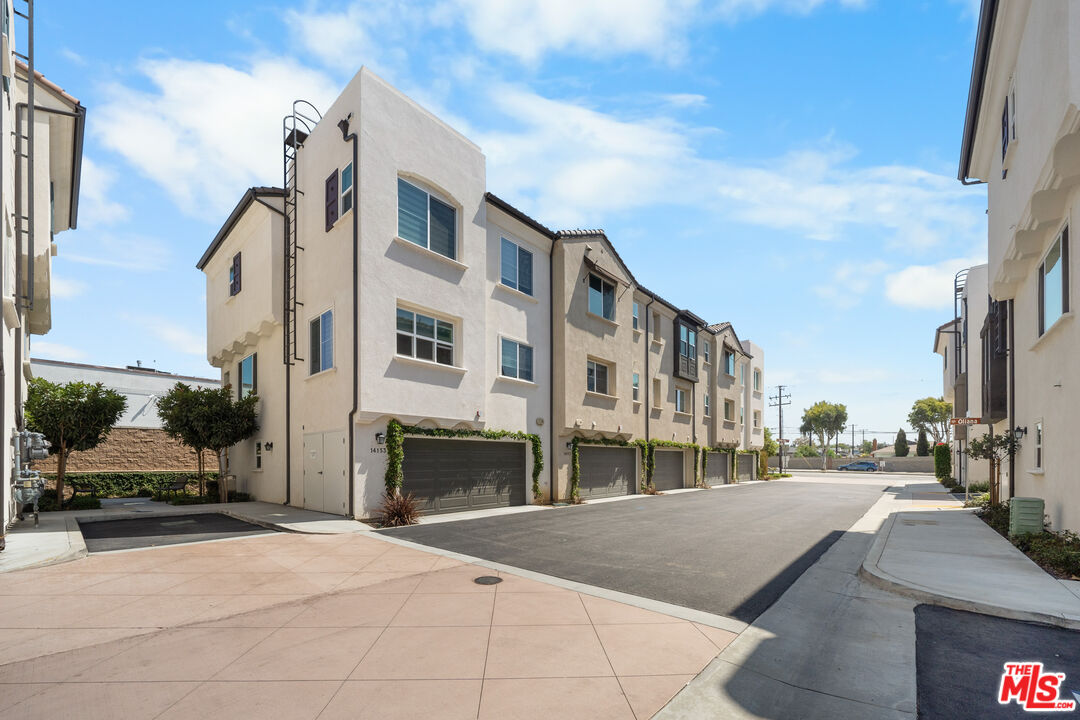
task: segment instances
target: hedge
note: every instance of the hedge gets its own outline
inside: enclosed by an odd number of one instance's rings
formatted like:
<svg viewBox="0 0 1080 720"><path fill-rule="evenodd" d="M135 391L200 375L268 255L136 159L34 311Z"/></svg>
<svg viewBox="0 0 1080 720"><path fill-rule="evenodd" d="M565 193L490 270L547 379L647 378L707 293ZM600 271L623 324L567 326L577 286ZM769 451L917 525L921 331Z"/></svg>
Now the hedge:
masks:
<svg viewBox="0 0 1080 720"><path fill-rule="evenodd" d="M934 447L934 460L935 476L940 480L950 479L952 475L950 446L945 444L939 444Z"/></svg>
<svg viewBox="0 0 1080 720"><path fill-rule="evenodd" d="M145 471L143 472L70 472L65 474L65 482L69 488L74 484L89 484L93 490L93 494L99 497L133 497L141 495L148 496L163 489L173 482L185 478L191 483L197 483L197 476L196 472L159 472ZM203 474L207 480L216 480L218 472L208 472ZM41 474L47 482L55 482L55 473Z"/></svg>

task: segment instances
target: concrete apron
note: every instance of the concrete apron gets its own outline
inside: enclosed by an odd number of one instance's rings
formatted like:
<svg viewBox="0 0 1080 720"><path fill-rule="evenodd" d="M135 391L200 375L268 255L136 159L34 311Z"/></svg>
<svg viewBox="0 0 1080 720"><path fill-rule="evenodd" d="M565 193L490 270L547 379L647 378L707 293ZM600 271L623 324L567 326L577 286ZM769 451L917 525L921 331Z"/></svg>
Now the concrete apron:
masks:
<svg viewBox="0 0 1080 720"><path fill-rule="evenodd" d="M654 717L689 720L703 717L746 718L799 718L803 720L862 720L868 717L887 719L916 718L915 601L880 590L860 580L858 573L882 523L896 507L895 489L889 488L878 502L855 524L763 614Z"/></svg>

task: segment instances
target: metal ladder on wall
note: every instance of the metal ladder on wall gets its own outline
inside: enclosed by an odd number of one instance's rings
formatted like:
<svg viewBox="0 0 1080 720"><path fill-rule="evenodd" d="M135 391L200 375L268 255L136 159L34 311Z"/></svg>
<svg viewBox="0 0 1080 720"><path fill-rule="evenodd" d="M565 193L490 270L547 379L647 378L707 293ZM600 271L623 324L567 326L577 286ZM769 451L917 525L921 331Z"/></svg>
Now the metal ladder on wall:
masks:
<svg viewBox="0 0 1080 720"><path fill-rule="evenodd" d="M297 100L293 102L291 113L283 117L284 152L283 157L284 221L285 240L284 257L284 319L285 323L283 353L283 360L286 365L292 365L295 361L303 359L298 352L297 308L304 305L298 299L298 255L304 248L298 243L298 200L304 193L299 189L297 164L298 152L308 136L322 118L318 110L309 101Z"/></svg>

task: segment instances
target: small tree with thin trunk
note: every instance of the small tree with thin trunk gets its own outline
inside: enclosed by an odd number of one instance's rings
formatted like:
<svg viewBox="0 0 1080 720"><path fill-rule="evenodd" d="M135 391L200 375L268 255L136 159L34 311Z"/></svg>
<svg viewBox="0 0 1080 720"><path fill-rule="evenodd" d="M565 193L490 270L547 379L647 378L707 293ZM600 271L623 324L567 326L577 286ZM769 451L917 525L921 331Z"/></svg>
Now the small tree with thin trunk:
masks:
<svg viewBox="0 0 1080 720"><path fill-rule="evenodd" d="M195 419L205 427L207 448L217 453L219 464L219 502L227 502L226 452L232 446L251 437L259 428L256 410L259 399L253 394L234 400L231 386L227 385L221 388L205 388L197 390L202 396Z"/></svg>
<svg viewBox="0 0 1080 720"><path fill-rule="evenodd" d="M948 443L950 439L950 421L953 411L952 403L944 402L943 398L926 397L915 401L908 417L909 422L914 429L923 430L931 435L935 445L939 443Z"/></svg>
<svg viewBox="0 0 1080 720"><path fill-rule="evenodd" d="M820 452L822 459L822 471L826 471L828 460L828 445L832 439L842 432L847 422L847 415L846 406L842 404L820 401L804 411L800 432L817 437L820 445Z"/></svg>
<svg viewBox="0 0 1080 720"><path fill-rule="evenodd" d="M906 432L902 428L898 430L894 444L894 453L896 457L906 457L909 453L909 448L906 436Z"/></svg>
<svg viewBox="0 0 1080 720"><path fill-rule="evenodd" d="M105 387L100 383L72 382L62 385L35 377L29 384L24 410L28 430L42 433L51 444L49 452L57 456L56 488L58 505L63 503L67 461L72 451L85 451L97 447L107 436L127 407L127 400L123 395Z"/></svg>
<svg viewBox="0 0 1080 720"><path fill-rule="evenodd" d="M200 497L205 495L205 478L204 451L209 448L209 439L206 432L206 425L199 420L201 409L204 403L204 397L199 390L183 383L176 383L157 403L157 409L164 431L176 440L194 451L197 459L197 471Z"/></svg>

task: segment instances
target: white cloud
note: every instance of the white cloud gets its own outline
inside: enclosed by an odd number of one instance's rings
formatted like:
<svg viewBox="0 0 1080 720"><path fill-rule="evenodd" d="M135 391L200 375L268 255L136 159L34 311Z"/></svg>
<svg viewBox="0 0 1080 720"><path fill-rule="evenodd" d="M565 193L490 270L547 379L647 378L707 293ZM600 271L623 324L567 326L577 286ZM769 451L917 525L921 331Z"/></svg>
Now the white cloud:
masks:
<svg viewBox="0 0 1080 720"><path fill-rule="evenodd" d="M660 99L665 103L676 108L704 108L709 104L705 95L690 93L669 93L660 95Z"/></svg>
<svg viewBox="0 0 1080 720"><path fill-rule="evenodd" d="M845 261L837 265L829 282L812 288L815 294L836 306L845 309L855 306L888 266L883 260L871 260L864 262Z"/></svg>
<svg viewBox="0 0 1080 720"><path fill-rule="evenodd" d="M885 294L890 301L899 306L914 309L947 309L952 307L954 296L954 277L959 270L984 262L983 258L952 258L934 265L912 265L885 277Z"/></svg>
<svg viewBox="0 0 1080 720"><path fill-rule="evenodd" d="M185 326L161 316L143 315L124 315L127 319L141 327L172 350L179 353L202 356L206 355L206 340L204 335L194 331Z"/></svg>
<svg viewBox="0 0 1080 720"><path fill-rule="evenodd" d="M106 92L107 99L93 114L92 130L103 145L123 156L134 167L161 186L188 214L219 216L232 208L244 189L252 185L281 184L281 120L297 97L305 97L324 111L339 90L325 75L285 59L259 59L242 69L216 63L172 59L143 61L138 68L154 88L140 91L113 83Z"/></svg>
<svg viewBox="0 0 1080 720"><path fill-rule="evenodd" d="M171 255L167 246L160 240L152 237L111 234L96 235L79 233L77 242L65 243L60 253L63 258L76 263L144 272L162 270L168 265Z"/></svg>
<svg viewBox="0 0 1080 720"><path fill-rule="evenodd" d="M87 288L85 283L55 275L53 275L50 282L50 295L55 298L67 299L75 297L82 294Z"/></svg>
<svg viewBox="0 0 1080 720"><path fill-rule="evenodd" d="M86 353L82 350L58 343L52 342L45 340L39 340L35 338L31 340L31 356L35 358L52 359L73 362L85 359Z"/></svg>
<svg viewBox="0 0 1080 720"><path fill-rule="evenodd" d="M771 10L777 10L788 13L806 15L823 5L830 4L834 0L719 0L716 4L714 10L720 16L728 20L736 20L762 14ZM835 0L835 4L845 8L854 9L860 9L866 6L868 0Z"/></svg>
<svg viewBox="0 0 1080 720"><path fill-rule="evenodd" d="M110 168L99 165L89 157L83 157L79 202L79 216L80 228L86 229L101 225L107 225L125 220L130 217L130 209L125 205L110 199L116 179L116 172Z"/></svg>

